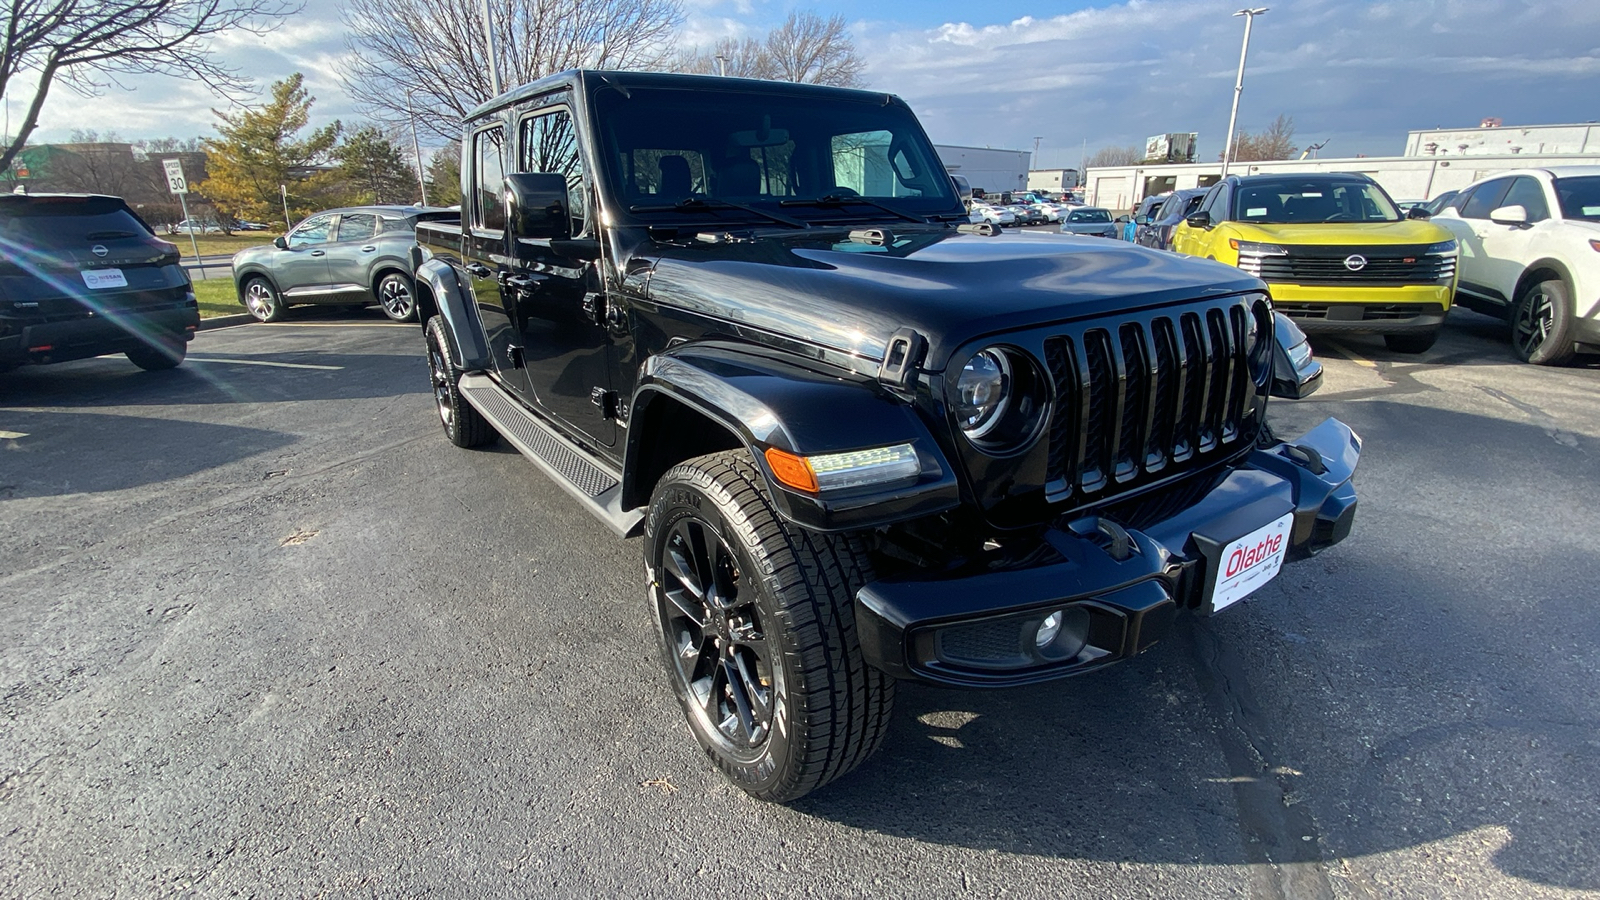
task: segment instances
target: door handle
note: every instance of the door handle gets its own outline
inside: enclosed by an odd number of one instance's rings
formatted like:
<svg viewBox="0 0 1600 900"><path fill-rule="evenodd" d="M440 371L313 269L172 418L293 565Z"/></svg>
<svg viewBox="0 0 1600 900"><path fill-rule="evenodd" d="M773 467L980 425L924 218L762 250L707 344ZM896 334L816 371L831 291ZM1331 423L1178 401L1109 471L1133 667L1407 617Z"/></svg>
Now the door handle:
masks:
<svg viewBox="0 0 1600 900"><path fill-rule="evenodd" d="M478 263L471 263L464 267L469 274L476 278L488 278L491 274L491 270L485 265Z"/></svg>
<svg viewBox="0 0 1600 900"><path fill-rule="evenodd" d="M362 252L374 252L377 248L373 245L369 245L367 246L363 246L361 249Z"/></svg>
<svg viewBox="0 0 1600 900"><path fill-rule="evenodd" d="M325 251L321 250L313 250L309 255L316 257L320 257L325 255Z"/></svg>

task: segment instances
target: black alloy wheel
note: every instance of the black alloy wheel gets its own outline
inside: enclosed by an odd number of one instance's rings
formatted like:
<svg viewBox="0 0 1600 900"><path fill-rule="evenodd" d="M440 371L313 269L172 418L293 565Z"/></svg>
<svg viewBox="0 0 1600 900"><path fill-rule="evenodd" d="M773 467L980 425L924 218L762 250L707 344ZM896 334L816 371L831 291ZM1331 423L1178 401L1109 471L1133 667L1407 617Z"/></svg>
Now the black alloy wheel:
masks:
<svg viewBox="0 0 1600 900"><path fill-rule="evenodd" d="M894 679L865 665L855 633L853 594L871 578L871 564L858 537L807 532L779 518L763 491L763 478L746 450L699 456L671 468L656 485L644 530L648 585L669 678L696 739L731 782L756 798L779 802L792 801L856 768L878 748L886 732L893 701Z"/></svg>
<svg viewBox="0 0 1600 900"><path fill-rule="evenodd" d="M426 332L427 356L436 409L447 437L454 445L465 448L481 446L491 442L498 435L489 421L461 395L459 383L462 372L454 357L441 317L436 316L429 320Z"/></svg>
<svg viewBox="0 0 1600 900"><path fill-rule="evenodd" d="M376 295L385 314L393 321L402 322L410 321L416 317L416 305L410 279L401 274L391 272L379 280L376 290Z"/></svg>
<svg viewBox="0 0 1600 900"><path fill-rule="evenodd" d="M1510 313L1513 350L1519 359L1533 364L1557 366L1569 363L1575 355L1574 342L1571 335L1573 312L1565 283L1555 278L1529 285L1518 298Z"/></svg>

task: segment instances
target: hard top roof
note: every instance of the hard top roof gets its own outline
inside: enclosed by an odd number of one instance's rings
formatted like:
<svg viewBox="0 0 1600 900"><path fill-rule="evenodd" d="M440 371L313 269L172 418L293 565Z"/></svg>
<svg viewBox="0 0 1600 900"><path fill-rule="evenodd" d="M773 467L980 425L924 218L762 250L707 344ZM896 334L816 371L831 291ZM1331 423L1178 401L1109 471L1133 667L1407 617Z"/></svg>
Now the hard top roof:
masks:
<svg viewBox="0 0 1600 900"><path fill-rule="evenodd" d="M609 86L625 94L632 88L672 88L698 90L740 91L834 97L857 102L904 102L892 94L855 89L767 80L673 73L576 69L550 75L530 83L510 89L472 110L467 119L474 120L535 96L562 88L598 90Z"/></svg>

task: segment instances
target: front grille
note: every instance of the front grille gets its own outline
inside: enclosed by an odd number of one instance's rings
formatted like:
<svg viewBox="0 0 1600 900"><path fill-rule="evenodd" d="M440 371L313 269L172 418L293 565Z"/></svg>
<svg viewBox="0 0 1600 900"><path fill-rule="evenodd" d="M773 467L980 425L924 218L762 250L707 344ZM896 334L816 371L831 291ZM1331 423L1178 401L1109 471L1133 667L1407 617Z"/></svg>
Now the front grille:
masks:
<svg viewBox="0 0 1600 900"><path fill-rule="evenodd" d="M1052 502L1072 497L1084 503L1107 498L1244 447L1252 434L1255 386L1244 341L1253 321L1260 339L1270 341L1272 332L1264 300L1254 309L1251 298L1232 298L1169 313L1151 315L1113 324L1095 324L1075 334L1054 335L1044 340L1045 359L1055 386L1056 400L1049 427L1048 493Z"/></svg>
<svg viewBox="0 0 1600 900"><path fill-rule="evenodd" d="M1386 286L1447 284L1455 277L1456 256L1428 255L1426 246L1328 246L1288 245L1283 248L1288 255L1271 255L1248 251L1240 252L1239 268L1270 282L1318 286ZM1356 268L1350 268L1353 256L1365 261Z"/></svg>
<svg viewBox="0 0 1600 900"><path fill-rule="evenodd" d="M1438 313L1442 308L1437 304L1397 304L1369 305L1301 303L1277 303L1275 308L1293 320L1333 320L1338 311L1355 309L1359 311L1359 318L1347 317L1341 321L1402 321L1428 313Z"/></svg>

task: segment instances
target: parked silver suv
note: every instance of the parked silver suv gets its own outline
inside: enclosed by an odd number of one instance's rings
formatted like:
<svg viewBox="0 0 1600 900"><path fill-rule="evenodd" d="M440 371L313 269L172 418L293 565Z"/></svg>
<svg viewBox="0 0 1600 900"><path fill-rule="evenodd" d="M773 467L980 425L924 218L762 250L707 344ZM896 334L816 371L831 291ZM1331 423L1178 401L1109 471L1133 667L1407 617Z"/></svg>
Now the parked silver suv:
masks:
<svg viewBox="0 0 1600 900"><path fill-rule="evenodd" d="M285 236L275 238L271 245L248 248L235 254L232 264L238 299L254 317L263 322L279 321L291 304L368 305L376 301L390 318L401 322L414 319L416 309L411 280L409 255L417 222L458 216L454 210L398 206L368 206L329 210L307 217Z"/></svg>

